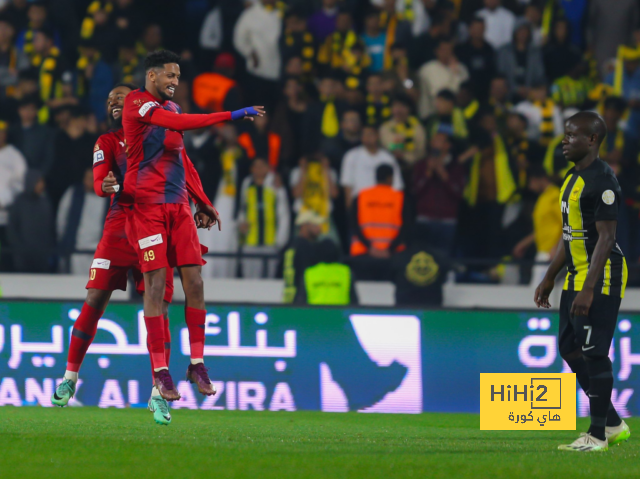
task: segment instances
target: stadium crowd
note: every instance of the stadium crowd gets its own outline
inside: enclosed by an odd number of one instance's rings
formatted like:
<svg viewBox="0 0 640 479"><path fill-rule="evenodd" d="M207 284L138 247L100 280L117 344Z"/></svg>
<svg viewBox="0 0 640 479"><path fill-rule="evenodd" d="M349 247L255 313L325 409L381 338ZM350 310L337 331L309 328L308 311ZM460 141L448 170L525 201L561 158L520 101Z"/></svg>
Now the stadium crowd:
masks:
<svg viewBox="0 0 640 479"><path fill-rule="evenodd" d="M0 0L0 269L4 271L87 273L109 203L94 193L90 158L98 135L109 129L104 100L117 81L144 85L143 57L162 47L181 53L182 78L174 99L185 113L235 110L245 104L266 105L266 117L185 133L185 145L201 176L205 190L223 216L223 232L201 232L201 240L212 252L229 254L212 260L203 268L204 277L271 277L288 273L287 244L297 250L296 261L304 261L306 244L326 237L335 243L360 279L387 279L399 271L405 283L425 286L450 259L467 267L458 269L459 281L498 282L509 260L549 261L562 233L558 188L568 167L561 146L564 119L581 109L595 109L603 115L609 131L600 154L615 170L625 196L617 237L632 271L640 256L640 1L616 0L616 9L604 0L329 0L183 0ZM524 261L517 281L529 282L532 267ZM408 253L422 249L430 253L419 257Z"/></svg>

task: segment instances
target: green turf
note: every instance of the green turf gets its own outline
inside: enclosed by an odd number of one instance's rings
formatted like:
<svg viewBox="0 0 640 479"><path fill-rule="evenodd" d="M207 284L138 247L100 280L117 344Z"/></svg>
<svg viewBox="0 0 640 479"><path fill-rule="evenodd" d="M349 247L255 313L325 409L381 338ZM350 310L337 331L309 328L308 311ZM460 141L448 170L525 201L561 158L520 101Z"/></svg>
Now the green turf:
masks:
<svg viewBox="0 0 640 479"><path fill-rule="evenodd" d="M640 442L632 435L631 441L599 454L584 454L556 451L558 444L570 442L578 436L574 431L544 432L479 431L479 416L463 414L384 415L351 413L339 414L308 412L285 413L175 410L169 427L155 425L149 411L137 409L55 408L22 408L0 407L0 478L70 478L121 477L138 479L191 478L334 478L445 477L449 478L514 477L568 478L572 477L605 478L639 477L640 473ZM640 419L631 419L627 424L640 435ZM579 419L578 430L586 428L587 420Z"/></svg>

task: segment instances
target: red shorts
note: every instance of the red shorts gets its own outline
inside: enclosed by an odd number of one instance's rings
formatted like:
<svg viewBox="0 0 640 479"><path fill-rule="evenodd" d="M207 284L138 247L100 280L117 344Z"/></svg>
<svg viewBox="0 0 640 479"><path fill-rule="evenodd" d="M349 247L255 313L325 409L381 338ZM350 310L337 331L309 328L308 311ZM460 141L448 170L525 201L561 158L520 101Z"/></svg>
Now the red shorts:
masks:
<svg viewBox="0 0 640 479"><path fill-rule="evenodd" d="M128 270L132 270L137 293L142 294L145 290L143 276L139 267L137 252L129 242L127 238L120 235L115 235L104 232L96 250L90 271L90 278L85 289L96 289L108 291L121 290L126 291L127 286ZM171 303L173 294L173 271L169 270L167 275L164 300Z"/></svg>
<svg viewBox="0 0 640 479"><path fill-rule="evenodd" d="M188 204L156 204L144 203L134 205L132 219L133 226L136 231L138 258L143 273L163 268L176 267L188 265L203 265L202 251L198 237L195 223Z"/></svg>

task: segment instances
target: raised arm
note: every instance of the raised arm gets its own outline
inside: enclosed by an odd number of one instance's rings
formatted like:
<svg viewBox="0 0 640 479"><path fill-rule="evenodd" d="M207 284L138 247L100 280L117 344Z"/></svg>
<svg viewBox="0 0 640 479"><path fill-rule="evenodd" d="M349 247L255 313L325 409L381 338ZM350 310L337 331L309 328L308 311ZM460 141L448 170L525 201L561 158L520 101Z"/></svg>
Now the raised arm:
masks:
<svg viewBox="0 0 640 479"><path fill-rule="evenodd" d="M238 120L246 118L253 120L253 116L264 116L264 111L263 107L247 107L240 110L206 114L178 114L159 107L156 107L151 110L149 115L142 114L142 122L177 131L184 131L202 128L231 120Z"/></svg>

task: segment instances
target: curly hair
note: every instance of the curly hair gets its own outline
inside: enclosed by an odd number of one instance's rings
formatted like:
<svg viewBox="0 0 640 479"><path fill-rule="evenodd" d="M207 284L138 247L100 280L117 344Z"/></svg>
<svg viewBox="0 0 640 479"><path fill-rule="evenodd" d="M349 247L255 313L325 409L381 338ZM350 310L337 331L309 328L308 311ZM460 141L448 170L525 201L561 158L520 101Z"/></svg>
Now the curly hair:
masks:
<svg viewBox="0 0 640 479"><path fill-rule="evenodd" d="M151 69L156 68L160 68L169 63L179 63L181 60L180 56L177 54L168 50L159 50L148 54L144 61L144 68L146 73Z"/></svg>

